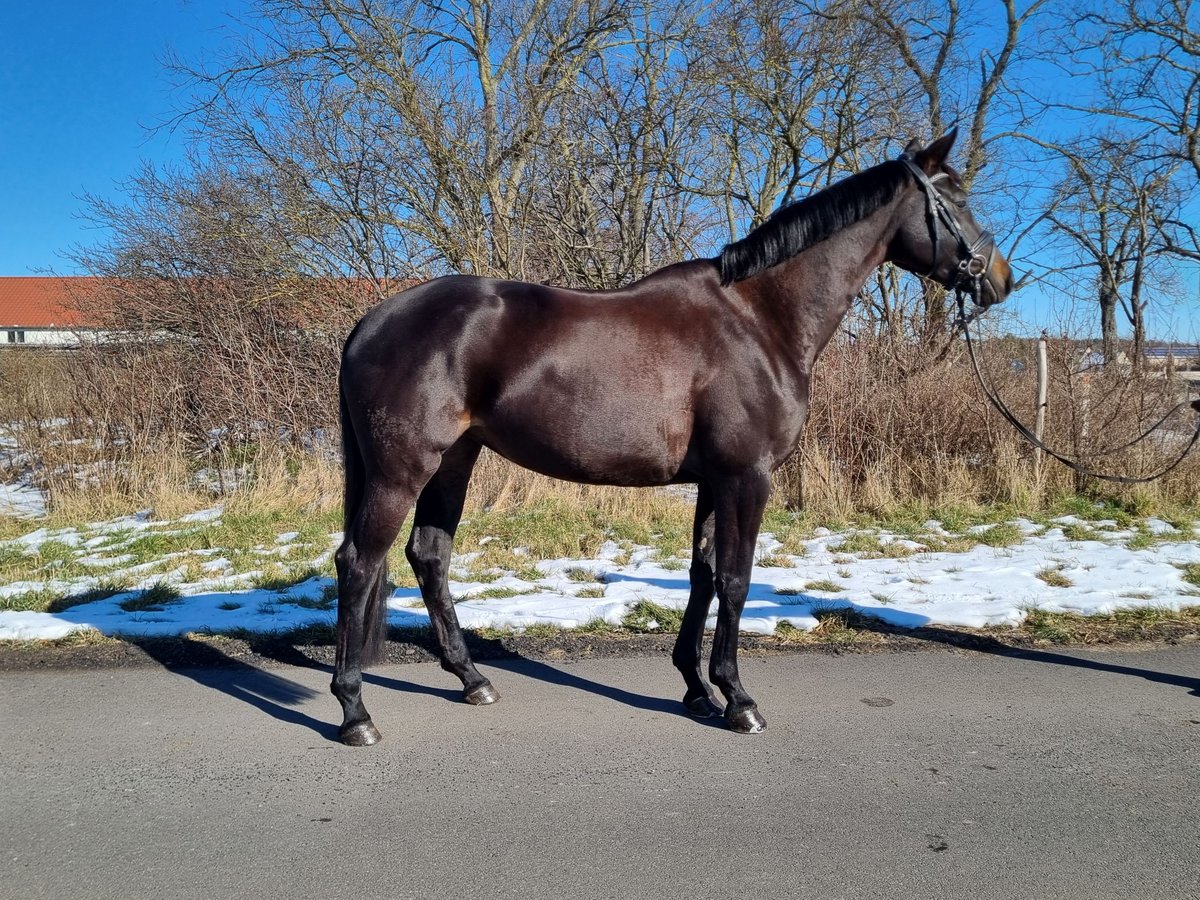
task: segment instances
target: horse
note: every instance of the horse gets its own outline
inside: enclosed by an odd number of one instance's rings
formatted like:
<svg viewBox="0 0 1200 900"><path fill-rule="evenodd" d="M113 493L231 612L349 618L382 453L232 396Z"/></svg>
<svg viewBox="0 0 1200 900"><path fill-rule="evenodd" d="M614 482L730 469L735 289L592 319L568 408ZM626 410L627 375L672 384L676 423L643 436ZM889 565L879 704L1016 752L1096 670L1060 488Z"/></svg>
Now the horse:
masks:
<svg viewBox="0 0 1200 900"><path fill-rule="evenodd" d="M766 722L738 676L737 635L773 471L796 449L806 418L813 366L874 268L887 261L953 289L968 290L977 310L1004 299L1013 287L1010 265L971 214L960 178L945 162L956 136L953 131L923 148L914 140L898 158L873 166L780 209L745 237L726 245L717 257L676 262L618 290L590 291L468 275L443 276L398 293L365 313L345 342L338 375L344 454L344 538L335 556L338 584L335 669L331 689L344 711L338 739L350 746L374 745L381 737L362 701L362 669L380 658L386 638L386 556L415 502L414 522L406 548L440 648L443 668L459 677L467 704L492 704L500 695L471 661L448 587L448 560L472 470L483 446L532 471L573 482L625 486L697 485L689 598L671 660L685 680L684 708L695 717L721 716L734 733L760 733ZM719 602L708 675L726 700L719 704L701 670L702 636L714 592Z"/></svg>

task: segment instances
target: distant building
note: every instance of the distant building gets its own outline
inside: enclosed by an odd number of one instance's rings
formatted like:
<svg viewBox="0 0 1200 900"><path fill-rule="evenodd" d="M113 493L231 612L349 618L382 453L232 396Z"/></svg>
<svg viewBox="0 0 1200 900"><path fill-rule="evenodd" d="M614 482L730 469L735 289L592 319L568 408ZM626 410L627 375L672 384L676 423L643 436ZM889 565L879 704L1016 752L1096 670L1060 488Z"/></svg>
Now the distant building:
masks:
<svg viewBox="0 0 1200 900"><path fill-rule="evenodd" d="M1195 345L1171 343L1146 346L1144 350L1144 358L1150 366L1164 367L1169 364L1183 368L1194 368L1200 365L1200 347Z"/></svg>
<svg viewBox="0 0 1200 900"><path fill-rule="evenodd" d="M0 277L0 349L23 347L69 348L78 346L82 336L97 333L96 325L84 321L75 307L75 299L97 279L82 277Z"/></svg>

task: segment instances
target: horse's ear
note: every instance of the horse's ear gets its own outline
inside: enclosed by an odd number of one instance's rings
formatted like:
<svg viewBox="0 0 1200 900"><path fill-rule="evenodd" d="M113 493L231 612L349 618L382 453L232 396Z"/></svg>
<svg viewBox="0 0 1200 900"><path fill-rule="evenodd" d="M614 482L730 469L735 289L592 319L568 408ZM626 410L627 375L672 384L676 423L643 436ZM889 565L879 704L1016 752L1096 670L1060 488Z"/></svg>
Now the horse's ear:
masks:
<svg viewBox="0 0 1200 900"><path fill-rule="evenodd" d="M940 171L957 136L957 127L953 127L950 131L915 154L915 161L927 174L932 175Z"/></svg>
<svg viewBox="0 0 1200 900"><path fill-rule="evenodd" d="M904 156L913 157L920 148L920 143L917 138L913 138L907 144L901 155Z"/></svg>

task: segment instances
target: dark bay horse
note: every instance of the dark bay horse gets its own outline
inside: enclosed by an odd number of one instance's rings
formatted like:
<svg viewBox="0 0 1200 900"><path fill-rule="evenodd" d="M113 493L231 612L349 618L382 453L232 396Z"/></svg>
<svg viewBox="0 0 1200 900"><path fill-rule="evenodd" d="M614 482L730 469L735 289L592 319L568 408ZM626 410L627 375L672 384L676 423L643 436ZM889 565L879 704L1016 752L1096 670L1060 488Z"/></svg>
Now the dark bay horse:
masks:
<svg viewBox="0 0 1200 900"><path fill-rule="evenodd" d="M381 739L361 700L362 667L379 657L386 634L386 556L415 502L414 524L407 548L447 670L461 678L466 703L491 704L499 695L470 659L448 588L448 564L473 465L484 446L533 471L582 483L635 486L698 484L690 595L672 659L687 684L683 704L695 716L722 715L734 732L758 733L766 723L737 675L737 638L772 471L796 448L806 418L812 367L873 269L887 260L950 287L969 288L980 307L1003 299L1013 287L1009 265L971 215L957 175L944 163L955 136L951 133L922 149L912 143L899 160L877 165L779 211L746 237L725 247L719 257L676 263L618 291L591 292L468 276L441 277L392 297L366 314L346 341L339 375L345 462L345 538L336 555L339 593L334 693L343 707L342 742L365 746ZM714 591L719 603L709 674L727 702L720 707L701 671L701 640Z"/></svg>

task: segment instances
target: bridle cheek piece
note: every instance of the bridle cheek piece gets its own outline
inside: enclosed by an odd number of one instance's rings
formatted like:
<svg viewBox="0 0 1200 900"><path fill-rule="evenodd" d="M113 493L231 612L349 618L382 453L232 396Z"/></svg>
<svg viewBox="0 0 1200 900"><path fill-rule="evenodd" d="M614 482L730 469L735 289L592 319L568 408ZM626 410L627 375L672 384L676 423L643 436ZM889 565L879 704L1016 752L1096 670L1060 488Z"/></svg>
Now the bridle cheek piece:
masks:
<svg viewBox="0 0 1200 900"><path fill-rule="evenodd" d="M969 242L946 202L933 183L935 179L948 177L944 173L930 178L909 154L902 154L898 159L906 165L926 199L926 213L933 245L933 261L926 277L931 277L938 265L939 253L939 221L959 246L959 258L954 281L951 286L958 292L958 306L963 311L962 295L967 292L978 306L986 305L982 302L983 277L992 264L996 250L994 238L991 232L983 230L974 242Z"/></svg>

